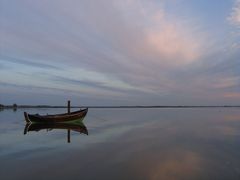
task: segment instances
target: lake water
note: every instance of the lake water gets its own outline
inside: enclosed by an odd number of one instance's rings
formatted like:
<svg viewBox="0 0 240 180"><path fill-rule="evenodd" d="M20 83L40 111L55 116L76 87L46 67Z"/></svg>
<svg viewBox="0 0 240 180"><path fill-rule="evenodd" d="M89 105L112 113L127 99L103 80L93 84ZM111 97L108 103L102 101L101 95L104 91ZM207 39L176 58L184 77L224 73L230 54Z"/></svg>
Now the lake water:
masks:
<svg viewBox="0 0 240 180"><path fill-rule="evenodd" d="M25 122L23 114L24 110L5 110L0 112L0 180L30 180L63 179L74 180L78 179L89 180L95 179L100 180L172 180L211 180L215 179L220 180L240 179L240 108L204 108L194 109L90 109L83 121L88 131L88 135L79 132L71 131L71 142L68 144L68 132L64 129L58 129L34 131L30 131L24 135ZM65 109L28 109L28 113L51 114L65 112Z"/></svg>

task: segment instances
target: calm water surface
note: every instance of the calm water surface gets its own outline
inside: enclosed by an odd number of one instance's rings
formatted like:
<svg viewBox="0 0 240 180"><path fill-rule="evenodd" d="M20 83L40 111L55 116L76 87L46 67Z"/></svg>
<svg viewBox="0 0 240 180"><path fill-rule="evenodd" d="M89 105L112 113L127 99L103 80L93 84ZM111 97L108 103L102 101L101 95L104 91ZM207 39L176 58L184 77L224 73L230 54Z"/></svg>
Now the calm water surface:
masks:
<svg viewBox="0 0 240 180"><path fill-rule="evenodd" d="M229 109L219 108L213 109L90 109L83 121L88 131L88 135L79 132L71 131L71 143L68 143L67 134L67 130L62 129L42 130L37 132L31 131L24 135L25 122L22 109L15 112L11 110L5 110L0 112L0 180L18 180L22 179L26 180L67 179L71 180L80 179L89 180L93 179L116 180L124 180L128 179L133 180L178 180L207 179L211 180L215 179L240 180L240 109L235 108ZM31 113L50 114L64 112L67 110L61 109L32 109L27 111Z"/></svg>

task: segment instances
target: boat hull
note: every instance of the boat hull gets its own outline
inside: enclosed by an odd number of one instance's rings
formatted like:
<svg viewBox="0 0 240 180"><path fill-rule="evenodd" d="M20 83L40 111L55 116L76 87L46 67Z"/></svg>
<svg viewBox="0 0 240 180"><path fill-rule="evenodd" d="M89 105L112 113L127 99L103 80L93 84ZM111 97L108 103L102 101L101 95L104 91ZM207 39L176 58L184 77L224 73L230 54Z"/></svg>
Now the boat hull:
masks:
<svg viewBox="0 0 240 180"><path fill-rule="evenodd" d="M88 108L85 109L73 112L68 114L69 113L64 114L48 115L44 115L44 116L36 114L29 114L25 112L24 113L25 119L27 123L54 123L69 122L78 121L85 117L88 111Z"/></svg>

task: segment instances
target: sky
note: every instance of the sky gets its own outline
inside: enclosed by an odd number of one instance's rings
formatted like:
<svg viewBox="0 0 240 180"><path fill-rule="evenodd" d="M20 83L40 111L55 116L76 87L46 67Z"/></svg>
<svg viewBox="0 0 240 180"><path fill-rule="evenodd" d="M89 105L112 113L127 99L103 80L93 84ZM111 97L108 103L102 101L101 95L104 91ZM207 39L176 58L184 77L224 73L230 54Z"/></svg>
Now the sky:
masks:
<svg viewBox="0 0 240 180"><path fill-rule="evenodd" d="M50 0L20 0L0 0L0 104L34 104L63 105L69 99L76 105L240 105L240 0L114 0Z"/></svg>

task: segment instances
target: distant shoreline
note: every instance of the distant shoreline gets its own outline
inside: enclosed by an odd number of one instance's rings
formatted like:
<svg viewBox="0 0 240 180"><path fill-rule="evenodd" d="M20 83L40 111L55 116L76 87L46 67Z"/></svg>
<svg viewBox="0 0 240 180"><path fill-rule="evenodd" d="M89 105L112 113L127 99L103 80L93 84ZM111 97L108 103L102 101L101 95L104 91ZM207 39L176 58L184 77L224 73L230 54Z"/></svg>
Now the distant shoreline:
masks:
<svg viewBox="0 0 240 180"><path fill-rule="evenodd" d="M236 106L231 105L215 106L210 106L212 105L206 106L186 106L182 105L184 106L71 106L71 108L94 108L98 109L105 108L146 108L144 109L149 108L240 108L240 105ZM16 106L10 105L3 105L5 106L1 106L0 109L24 109L41 108L51 108L55 109L60 108L67 108L67 106L58 106L40 105L20 105Z"/></svg>

